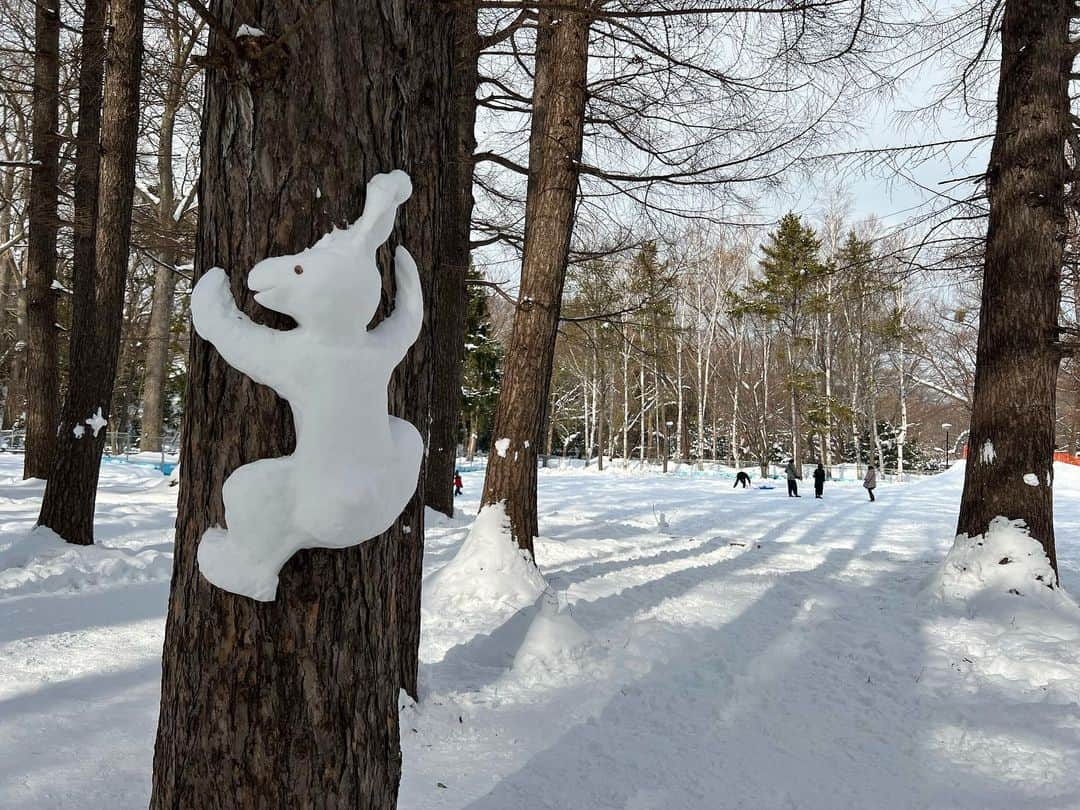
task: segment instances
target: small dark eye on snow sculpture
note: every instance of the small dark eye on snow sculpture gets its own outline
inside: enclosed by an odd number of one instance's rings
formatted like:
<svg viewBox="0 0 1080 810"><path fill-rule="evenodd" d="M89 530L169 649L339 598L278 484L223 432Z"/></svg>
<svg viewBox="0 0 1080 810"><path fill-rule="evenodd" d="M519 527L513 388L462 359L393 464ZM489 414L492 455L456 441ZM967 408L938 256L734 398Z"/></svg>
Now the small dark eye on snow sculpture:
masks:
<svg viewBox="0 0 1080 810"><path fill-rule="evenodd" d="M294 270L295 274L299 275L303 274L304 270L302 266L298 264L294 268Z"/></svg>

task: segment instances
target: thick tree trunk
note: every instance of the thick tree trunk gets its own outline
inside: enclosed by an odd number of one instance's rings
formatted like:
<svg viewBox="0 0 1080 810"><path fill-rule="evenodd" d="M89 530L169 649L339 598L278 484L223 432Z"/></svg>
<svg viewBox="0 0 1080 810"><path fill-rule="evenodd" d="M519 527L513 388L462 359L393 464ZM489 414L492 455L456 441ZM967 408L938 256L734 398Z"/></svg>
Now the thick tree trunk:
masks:
<svg viewBox="0 0 1080 810"><path fill-rule="evenodd" d="M538 23L525 235L519 297L509 349L504 360L504 375L496 413L495 438L510 440L509 451L489 457L482 501L483 505L505 500L514 538L520 547L531 552L538 530L536 490L537 456L552 370L555 343L574 217L583 134L588 56L589 19L584 13L564 8L541 10ZM573 0L567 6L585 7L584 0Z"/></svg>
<svg viewBox="0 0 1080 810"><path fill-rule="evenodd" d="M94 261L88 270L84 264L76 278L69 384L54 458L38 521L68 541L83 545L93 543L93 521L100 461L106 438L105 430L93 429L88 419L109 419L121 337L129 255L132 202L138 129L139 84L141 67L144 0L125 0L112 6L112 30L107 57L106 91L101 119L100 194L98 198ZM97 151L93 121L83 145L88 152ZM85 168L84 183L96 186L97 167ZM87 87L87 99L93 99L94 88Z"/></svg>
<svg viewBox="0 0 1080 810"><path fill-rule="evenodd" d="M193 335L184 426L175 570L166 632L160 720L155 755L151 808L394 808L400 772L398 698L400 687L415 693L424 502L422 486L390 531L358 547L301 551L282 569L276 602L259 603L213 588L198 573L195 550L205 529L223 522L222 483L239 465L292 452L295 434L288 404L227 365L209 344ZM248 271L261 258L297 252L362 212L365 183L375 173L401 167L412 175L415 194L401 210L392 243L407 245L417 262L428 303L436 258L445 113L450 71L449 37L432 5L414 0L309 3L260 1L251 12L215 3L229 31L247 22L274 37L286 33L287 48L248 41L249 58L225 59L207 71L196 273L216 265L227 269L240 307L271 326L288 327L288 319L258 309L244 282ZM425 428L430 394L430 331L427 327L390 382L391 412ZM226 43L212 33L209 52L222 53Z"/></svg>
<svg viewBox="0 0 1080 810"><path fill-rule="evenodd" d="M57 263L59 145L59 41L60 21L58 3L40 2L35 5L35 46L32 125L32 165L28 209L28 235L26 281L27 333L28 344L26 353L27 409L26 452L24 458L24 478L44 478L48 476L55 446L59 398L56 319L56 292L52 289Z"/></svg>
<svg viewBox="0 0 1080 810"><path fill-rule="evenodd" d="M1073 5L1065 0L1007 0L1002 23L1002 58L997 101L997 128L987 176L990 206L983 281L969 450L957 532L971 536L984 533L995 516L1024 520L1056 569L1052 490L1056 383L1060 357L1056 343L1060 293L1060 278L1066 222L1064 195L1066 179L1065 142L1069 124L1069 84L1072 62L1068 25ZM1039 486L1029 486L1023 477L1036 474Z"/></svg>
<svg viewBox="0 0 1080 810"><path fill-rule="evenodd" d="M88 357L93 348L95 329L94 318L97 289L96 264L96 243L101 155L102 104L105 62L105 26L106 0L86 0L84 6L79 77L79 105L74 178L74 227L72 337L69 353L69 373L89 361Z"/></svg>
<svg viewBox="0 0 1080 810"><path fill-rule="evenodd" d="M454 51L454 64L451 76L451 106L449 122L450 156L446 164L440 267L436 270L432 318L433 365L431 414L425 490L428 506L449 516L454 514L453 484L460 408L468 293L466 283L470 254L470 237L473 202L472 185L478 76L479 40L476 8L469 6L448 12Z"/></svg>

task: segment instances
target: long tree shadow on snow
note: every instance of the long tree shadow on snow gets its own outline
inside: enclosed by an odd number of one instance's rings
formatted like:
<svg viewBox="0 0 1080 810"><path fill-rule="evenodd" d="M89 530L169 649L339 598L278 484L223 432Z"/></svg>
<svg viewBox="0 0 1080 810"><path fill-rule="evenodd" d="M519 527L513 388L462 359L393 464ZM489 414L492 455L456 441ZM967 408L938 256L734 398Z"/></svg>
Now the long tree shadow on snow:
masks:
<svg viewBox="0 0 1080 810"><path fill-rule="evenodd" d="M762 534L746 533L713 535L696 546L679 549L664 550L654 554L644 554L599 562L572 568L562 568L547 576L554 586L563 589L575 584L637 566L661 564L692 556L698 556L708 550L728 545L734 549L750 547L755 544L763 544L775 541L789 541L792 531L801 525L822 520L823 516L813 513L802 512L790 514L780 522L771 524L769 529ZM858 511L860 506L849 506L845 510L830 515L830 521L838 521L846 515ZM780 505L769 504L777 511L781 509Z"/></svg>
<svg viewBox="0 0 1080 810"><path fill-rule="evenodd" d="M38 689L0 701L0 795L15 796L29 780L50 785L50 806L93 807L115 807L118 789L138 794L138 801L144 804L143 783L149 771L155 722L161 673L160 659L157 654L126 669L93 673L46 685ZM5 726L23 715L40 715L42 724L66 722L68 727L58 744L41 751L36 747L40 734L22 721L15 727L30 734L29 739L12 735ZM101 762L102 752L119 748L126 749L120 756L110 754L108 776L91 772ZM145 751L144 762L133 763L128 752ZM117 728L126 730L117 737ZM128 772L121 777L116 770ZM31 754L25 746L34 746Z"/></svg>
<svg viewBox="0 0 1080 810"><path fill-rule="evenodd" d="M872 807L876 810L951 807L985 810L1025 806L1033 795L1000 779L929 759L926 746L938 718L955 707L937 694L920 688L917 675L924 650L917 629L894 639L888 601L875 585L914 563L896 562L862 583L844 575L856 555L855 548L832 548L814 569L784 573L739 615L718 627L684 633L683 655L672 655L617 691L599 715L575 726L469 806L469 810L535 810L539 808L728 808L833 810ZM746 553L735 560L762 563L762 556ZM867 615L881 616L880 623L866 622ZM1063 808L1070 805L1041 802L1041 806ZM980 719L967 717L970 729Z"/></svg>
<svg viewBox="0 0 1080 810"><path fill-rule="evenodd" d="M155 619L163 622L167 606L169 585L168 581L157 581L68 593L43 592L7 597L0 601L0 643L56 634L82 631L92 628L126 624Z"/></svg>
<svg viewBox="0 0 1080 810"><path fill-rule="evenodd" d="M716 577L730 575L744 568L761 565L771 556L788 553L799 542L794 530L807 522L807 513L794 513L759 536L745 535L745 546L731 547L731 556L684 567L655 579L629 585L610 595L591 600L579 599L571 606L571 612L585 629L595 634L601 633L612 624L679 596ZM490 633L477 635L468 641L451 648L440 661L422 666L421 684L424 691L453 687L465 691L477 691L498 681L510 665L539 606L538 602L519 612ZM697 545L671 554L661 561L651 557L624 560L583 567L591 570L591 576L568 581L574 570L556 577L553 586L562 589L575 582L610 574L629 568L679 561L692 562L733 542L726 537L716 536ZM830 516L835 521L861 509L858 503Z"/></svg>
<svg viewBox="0 0 1080 810"><path fill-rule="evenodd" d="M726 547L740 548L747 544L743 541L737 541L729 537L717 535L698 542L694 545L686 545L674 549L666 547L656 553L650 554L639 548L631 552L631 556L626 556L580 565L570 568L563 568L544 573L547 580L555 589L564 590L572 585L638 566L653 566L699 556L711 551ZM696 541L692 538L670 538L674 542L692 543Z"/></svg>
<svg viewBox="0 0 1080 810"><path fill-rule="evenodd" d="M438 689L451 686L460 691L477 691L494 683L505 675L524 639L532 620L536 617L543 599L542 595L535 604L521 610L490 632L474 636L466 642L450 648L441 661L421 665L421 690ZM743 554L739 554L719 561L677 571L651 583L655 584L689 573L688 577L679 577L679 587L692 588L694 581L703 581L716 575L717 566L737 566ZM707 554L712 549L699 547L688 552L685 558ZM573 616L579 618L580 606L594 603L579 603L572 607ZM618 594L606 598L619 599Z"/></svg>

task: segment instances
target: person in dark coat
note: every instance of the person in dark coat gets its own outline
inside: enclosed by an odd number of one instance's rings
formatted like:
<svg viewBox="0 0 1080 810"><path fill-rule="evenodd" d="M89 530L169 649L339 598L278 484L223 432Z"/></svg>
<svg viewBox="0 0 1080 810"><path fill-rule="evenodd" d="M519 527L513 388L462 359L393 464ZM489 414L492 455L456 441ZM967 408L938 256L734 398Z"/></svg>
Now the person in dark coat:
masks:
<svg viewBox="0 0 1080 810"><path fill-rule="evenodd" d="M798 486L797 481L801 476L795 465L794 459L788 461L785 470L787 482L788 493L789 497L801 497L798 493Z"/></svg>
<svg viewBox="0 0 1080 810"><path fill-rule="evenodd" d="M820 499L823 497L823 488L826 475L823 465L819 463L813 473L815 494L815 498Z"/></svg>
<svg viewBox="0 0 1080 810"><path fill-rule="evenodd" d="M875 501L875 496L874 491L877 485L877 472L876 468L873 464L869 464L867 470L863 484L867 491L871 502Z"/></svg>
<svg viewBox="0 0 1080 810"><path fill-rule="evenodd" d="M744 471L741 470L737 472L734 487L742 486L743 488L747 488L750 483L750 476Z"/></svg>

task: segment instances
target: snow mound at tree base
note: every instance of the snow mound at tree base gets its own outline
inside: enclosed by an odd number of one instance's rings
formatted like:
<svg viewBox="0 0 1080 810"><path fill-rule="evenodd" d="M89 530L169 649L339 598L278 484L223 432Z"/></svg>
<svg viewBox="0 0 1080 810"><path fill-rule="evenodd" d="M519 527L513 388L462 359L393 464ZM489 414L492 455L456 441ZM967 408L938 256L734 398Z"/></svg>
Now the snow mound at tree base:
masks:
<svg viewBox="0 0 1080 810"><path fill-rule="evenodd" d="M1006 613L1015 613L1017 596L1028 599L1042 607L1062 612L1080 620L1080 608L1072 598L1056 584L1057 579L1041 544L1031 537L1023 521L997 517L992 521L986 534L970 537L963 535L958 536L942 565L927 583L926 592L931 598L946 604L963 605L969 614L993 613L1003 608Z"/></svg>
<svg viewBox="0 0 1080 810"><path fill-rule="evenodd" d="M82 546L67 543L50 529L39 527L0 546L0 598L19 596L35 593L73 592L115 585L169 580L172 572L172 554L154 549L136 550L98 545Z"/></svg>
<svg viewBox="0 0 1080 810"><path fill-rule="evenodd" d="M427 637L439 636L445 644L445 649L503 625L511 616L536 604L548 585L528 552L519 548L512 535L504 504L498 503L481 509L460 549L446 565L428 577L424 583L422 601L422 617L426 628L438 627L447 630L436 634L426 632ZM424 650L425 659L436 652Z"/></svg>
<svg viewBox="0 0 1080 810"><path fill-rule="evenodd" d="M967 683L990 683L998 693L1018 702L1075 704L1080 702L1080 627L1080 607L1059 585L1047 585L1057 582L1041 544L1031 537L1023 522L1000 517L992 521L986 536L958 536L940 569L931 576L924 590L932 616L923 629L927 644L925 683L929 686L935 671L939 682L954 688L956 677Z"/></svg>

